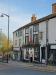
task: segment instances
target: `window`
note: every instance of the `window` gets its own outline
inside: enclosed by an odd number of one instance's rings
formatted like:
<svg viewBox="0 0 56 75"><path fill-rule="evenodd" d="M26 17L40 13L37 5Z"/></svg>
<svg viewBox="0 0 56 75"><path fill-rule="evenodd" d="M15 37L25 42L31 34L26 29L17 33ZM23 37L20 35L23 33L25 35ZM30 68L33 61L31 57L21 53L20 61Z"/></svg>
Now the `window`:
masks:
<svg viewBox="0 0 56 75"><path fill-rule="evenodd" d="M18 30L18 38L20 34L20 33Z"/></svg>
<svg viewBox="0 0 56 75"><path fill-rule="evenodd" d="M29 49L27 47L26 51L26 55L25 58L28 59L29 59Z"/></svg>
<svg viewBox="0 0 56 75"><path fill-rule="evenodd" d="M22 29L20 32L20 36L22 36Z"/></svg>
<svg viewBox="0 0 56 75"><path fill-rule="evenodd" d="M32 28L30 28L30 34L32 37Z"/></svg>
<svg viewBox="0 0 56 75"><path fill-rule="evenodd" d="M28 33L29 33L29 28L26 28L25 32Z"/></svg>
<svg viewBox="0 0 56 75"><path fill-rule="evenodd" d="M19 31L16 31L16 36L18 37L20 33Z"/></svg>
<svg viewBox="0 0 56 75"><path fill-rule="evenodd" d="M26 41L26 44L29 44L29 36L26 36L26 40L25 38Z"/></svg>
<svg viewBox="0 0 56 75"><path fill-rule="evenodd" d="M16 35L17 37L17 33L16 31Z"/></svg>
<svg viewBox="0 0 56 75"><path fill-rule="evenodd" d="M34 60L39 61L40 53L39 52L39 48L34 48Z"/></svg>
<svg viewBox="0 0 56 75"><path fill-rule="evenodd" d="M22 36L22 30L21 30L19 31L18 32L18 37Z"/></svg>
<svg viewBox="0 0 56 75"><path fill-rule="evenodd" d="M17 45L17 40L15 40L15 45Z"/></svg>
<svg viewBox="0 0 56 75"><path fill-rule="evenodd" d="M39 39L42 40L43 36L43 32L39 32Z"/></svg>
<svg viewBox="0 0 56 75"><path fill-rule="evenodd" d="M33 27L34 32L38 32L39 30L39 25L35 25L33 26L34 28Z"/></svg>
<svg viewBox="0 0 56 75"><path fill-rule="evenodd" d="M19 39L19 46L21 46L21 39Z"/></svg>
<svg viewBox="0 0 56 75"><path fill-rule="evenodd" d="M29 42L32 43L33 43L33 29L34 28L30 27L29 32Z"/></svg>
<svg viewBox="0 0 56 75"><path fill-rule="evenodd" d="M34 37L33 41L34 39L34 44L38 44L39 43L38 40L38 34L36 34L35 33Z"/></svg>

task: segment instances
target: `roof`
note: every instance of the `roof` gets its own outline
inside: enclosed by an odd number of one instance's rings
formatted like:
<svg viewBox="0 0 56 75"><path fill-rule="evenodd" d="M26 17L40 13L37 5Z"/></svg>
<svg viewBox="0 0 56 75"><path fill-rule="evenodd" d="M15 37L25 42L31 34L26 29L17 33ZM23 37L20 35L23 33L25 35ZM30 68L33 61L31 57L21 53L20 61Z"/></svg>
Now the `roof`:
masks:
<svg viewBox="0 0 56 75"><path fill-rule="evenodd" d="M54 5L56 5L56 3L51 4Z"/></svg>
<svg viewBox="0 0 56 75"><path fill-rule="evenodd" d="M56 17L56 13L52 14L51 14L42 18L39 19L33 22L31 22L19 28L15 31L13 33L17 31L26 27L28 27L35 24L48 20Z"/></svg>

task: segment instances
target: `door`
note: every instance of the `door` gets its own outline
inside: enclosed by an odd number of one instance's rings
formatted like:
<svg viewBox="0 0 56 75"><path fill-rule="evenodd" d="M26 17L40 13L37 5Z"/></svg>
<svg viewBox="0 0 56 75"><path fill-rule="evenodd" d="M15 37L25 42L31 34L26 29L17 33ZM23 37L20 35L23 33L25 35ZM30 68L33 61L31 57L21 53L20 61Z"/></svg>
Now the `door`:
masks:
<svg viewBox="0 0 56 75"><path fill-rule="evenodd" d="M41 47L42 59L42 63L45 63L45 47Z"/></svg>

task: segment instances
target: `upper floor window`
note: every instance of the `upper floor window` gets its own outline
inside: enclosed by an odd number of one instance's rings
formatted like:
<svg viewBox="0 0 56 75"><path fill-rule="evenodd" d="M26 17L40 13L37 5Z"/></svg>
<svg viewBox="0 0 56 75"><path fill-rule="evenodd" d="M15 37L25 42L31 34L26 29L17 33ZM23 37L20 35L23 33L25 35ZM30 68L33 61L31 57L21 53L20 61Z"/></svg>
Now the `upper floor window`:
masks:
<svg viewBox="0 0 56 75"><path fill-rule="evenodd" d="M34 24L33 29L34 32L38 32L39 30L39 25L35 25Z"/></svg>
<svg viewBox="0 0 56 75"><path fill-rule="evenodd" d="M29 33L29 28L26 28L25 31L25 33Z"/></svg>
<svg viewBox="0 0 56 75"><path fill-rule="evenodd" d="M36 34L35 36L34 34L34 38L33 41L34 39L34 44L38 44L39 43L38 38L38 34Z"/></svg>
<svg viewBox="0 0 56 75"><path fill-rule="evenodd" d="M21 46L21 39L19 39L19 46Z"/></svg>
<svg viewBox="0 0 56 75"><path fill-rule="evenodd" d="M18 36L18 32L16 30L16 36Z"/></svg>
<svg viewBox="0 0 56 75"><path fill-rule="evenodd" d="M42 40L43 38L43 32L39 32L39 39Z"/></svg>
<svg viewBox="0 0 56 75"><path fill-rule="evenodd" d="M15 40L15 45L17 45L17 40Z"/></svg>
<svg viewBox="0 0 56 75"><path fill-rule="evenodd" d="M18 37L22 36L22 30L19 30L18 33Z"/></svg>
<svg viewBox="0 0 56 75"><path fill-rule="evenodd" d="M29 44L29 36L26 36L25 39L26 44Z"/></svg>

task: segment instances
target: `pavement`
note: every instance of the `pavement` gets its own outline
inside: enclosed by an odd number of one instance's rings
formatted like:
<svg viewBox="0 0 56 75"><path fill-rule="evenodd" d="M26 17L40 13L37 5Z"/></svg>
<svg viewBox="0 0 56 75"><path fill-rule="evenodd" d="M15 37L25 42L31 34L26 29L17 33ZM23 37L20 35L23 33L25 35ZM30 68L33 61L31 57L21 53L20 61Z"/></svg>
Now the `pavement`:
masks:
<svg viewBox="0 0 56 75"><path fill-rule="evenodd" d="M10 61L7 63L0 63L0 70L3 70L8 68L9 66L9 69L15 67L13 68L17 67L21 67L25 69L30 69L38 71L51 72L56 72L56 66L53 66L42 64L31 63L29 62L30 63L23 62L17 61L19 62L15 61Z"/></svg>
<svg viewBox="0 0 56 75"><path fill-rule="evenodd" d="M42 64L30 63L19 62L18 64L23 67L25 68L29 68L33 70L41 71L52 72L56 72L56 66L54 66Z"/></svg>
<svg viewBox="0 0 56 75"><path fill-rule="evenodd" d="M33 70L35 69L31 67L30 68L31 64L28 65L28 62L27 64L20 62L21 63L11 61L8 63L1 63L0 66L0 75L56 75L56 72L48 72L38 70L40 71L37 70Z"/></svg>

